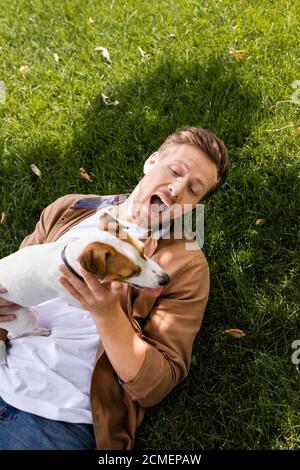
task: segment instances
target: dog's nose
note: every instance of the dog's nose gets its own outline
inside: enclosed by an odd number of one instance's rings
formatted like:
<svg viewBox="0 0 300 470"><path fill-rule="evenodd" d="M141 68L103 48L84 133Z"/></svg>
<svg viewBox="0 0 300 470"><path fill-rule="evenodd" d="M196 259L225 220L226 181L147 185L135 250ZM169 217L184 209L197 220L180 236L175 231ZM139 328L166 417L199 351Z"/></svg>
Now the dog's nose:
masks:
<svg viewBox="0 0 300 470"><path fill-rule="evenodd" d="M159 285L162 286L163 286L169 283L169 276L165 273L163 274L159 277Z"/></svg>

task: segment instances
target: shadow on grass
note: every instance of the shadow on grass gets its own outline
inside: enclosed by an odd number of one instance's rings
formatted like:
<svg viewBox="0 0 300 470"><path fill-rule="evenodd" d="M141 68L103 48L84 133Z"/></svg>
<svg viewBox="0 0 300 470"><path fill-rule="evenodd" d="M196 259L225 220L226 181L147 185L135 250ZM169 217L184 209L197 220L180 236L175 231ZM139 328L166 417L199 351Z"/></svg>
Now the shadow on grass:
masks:
<svg viewBox="0 0 300 470"><path fill-rule="evenodd" d="M204 65L196 63L185 64L166 60L148 75L138 76L133 80L122 84L111 92L110 99L119 101L120 105L108 107L102 104L100 96L96 97L84 119L84 125L74 133L72 157L71 161L78 165L77 157L90 168L97 167L97 172L102 171L101 185L110 181L111 189L120 190L120 176L123 183L123 190L131 190L141 175L143 161L152 151L156 150L165 138L178 127L185 125L198 125L211 130L221 137L229 148L240 148L250 134L260 103L260 98L248 84L244 84L240 78L235 64L219 61L213 59ZM111 182L111 175L116 176L115 182ZM100 165L105 163L105 168Z"/></svg>

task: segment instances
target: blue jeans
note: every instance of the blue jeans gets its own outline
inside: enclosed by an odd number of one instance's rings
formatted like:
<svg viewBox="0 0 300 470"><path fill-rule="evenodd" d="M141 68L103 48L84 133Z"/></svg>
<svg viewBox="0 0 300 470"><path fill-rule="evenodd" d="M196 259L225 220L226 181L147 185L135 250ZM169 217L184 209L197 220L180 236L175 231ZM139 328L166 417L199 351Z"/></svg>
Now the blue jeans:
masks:
<svg viewBox="0 0 300 470"><path fill-rule="evenodd" d="M48 419L29 413L19 410L9 405L0 397L0 450L77 450L95 450L96 446L93 428L92 424L78 424Z"/></svg>

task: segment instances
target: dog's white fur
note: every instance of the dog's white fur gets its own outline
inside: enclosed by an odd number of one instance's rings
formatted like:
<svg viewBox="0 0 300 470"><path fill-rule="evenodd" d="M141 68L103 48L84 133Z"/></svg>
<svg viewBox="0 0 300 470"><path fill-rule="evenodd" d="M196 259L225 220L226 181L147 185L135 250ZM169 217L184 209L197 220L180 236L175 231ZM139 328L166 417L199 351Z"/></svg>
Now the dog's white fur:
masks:
<svg viewBox="0 0 300 470"><path fill-rule="evenodd" d="M159 287L159 278L165 274L158 264L148 258L142 257L137 248L132 244L113 235L107 231L96 228L88 231L86 235L80 238L72 238L44 244L25 247L0 260L0 281L8 291L0 296L5 299L22 306L14 311L17 319L0 323L0 327L8 331L8 337L13 338L30 335L48 335L52 332L44 328L38 328L35 313L28 307L37 305L58 296L77 308L83 308L76 300L62 285L59 280L60 272L57 267L63 263L61 255L63 248L67 245L65 253L68 264L80 275L79 266L77 259L86 247L93 242L100 242L111 246L135 263L140 269L140 273L125 280L138 286L154 288ZM0 364L5 362L5 343L0 340Z"/></svg>

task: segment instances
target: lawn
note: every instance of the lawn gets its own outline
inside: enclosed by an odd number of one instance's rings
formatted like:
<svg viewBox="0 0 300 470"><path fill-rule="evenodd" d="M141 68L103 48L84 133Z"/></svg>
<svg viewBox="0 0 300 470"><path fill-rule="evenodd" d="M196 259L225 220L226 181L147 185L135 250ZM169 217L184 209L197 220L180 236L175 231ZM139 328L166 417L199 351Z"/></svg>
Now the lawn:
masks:
<svg viewBox="0 0 300 470"><path fill-rule="evenodd" d="M179 126L195 125L210 129L222 138L229 148L232 165L227 183L205 203L205 240L203 249L210 266L211 290L203 327L195 340L190 375L163 401L149 410L137 434L136 449L296 449L300 447L300 376L291 360L292 342L300 338L299 285L299 195L300 83L293 88L291 84L300 79L300 55L299 2L278 0L142 1L77 1L2 0L0 18L0 80L6 85L6 100L0 106L0 213L6 213L6 220L1 226L0 257L16 251L24 237L33 230L42 209L60 196L70 193L112 194L130 192L141 178L144 160ZM226 328L243 329L245 336L238 339L223 333ZM31 171L33 163L42 171L41 178ZM229 49L248 51L248 55L240 57ZM80 175L81 167L91 176L91 182ZM103 56L99 47L108 49L110 60Z"/></svg>

